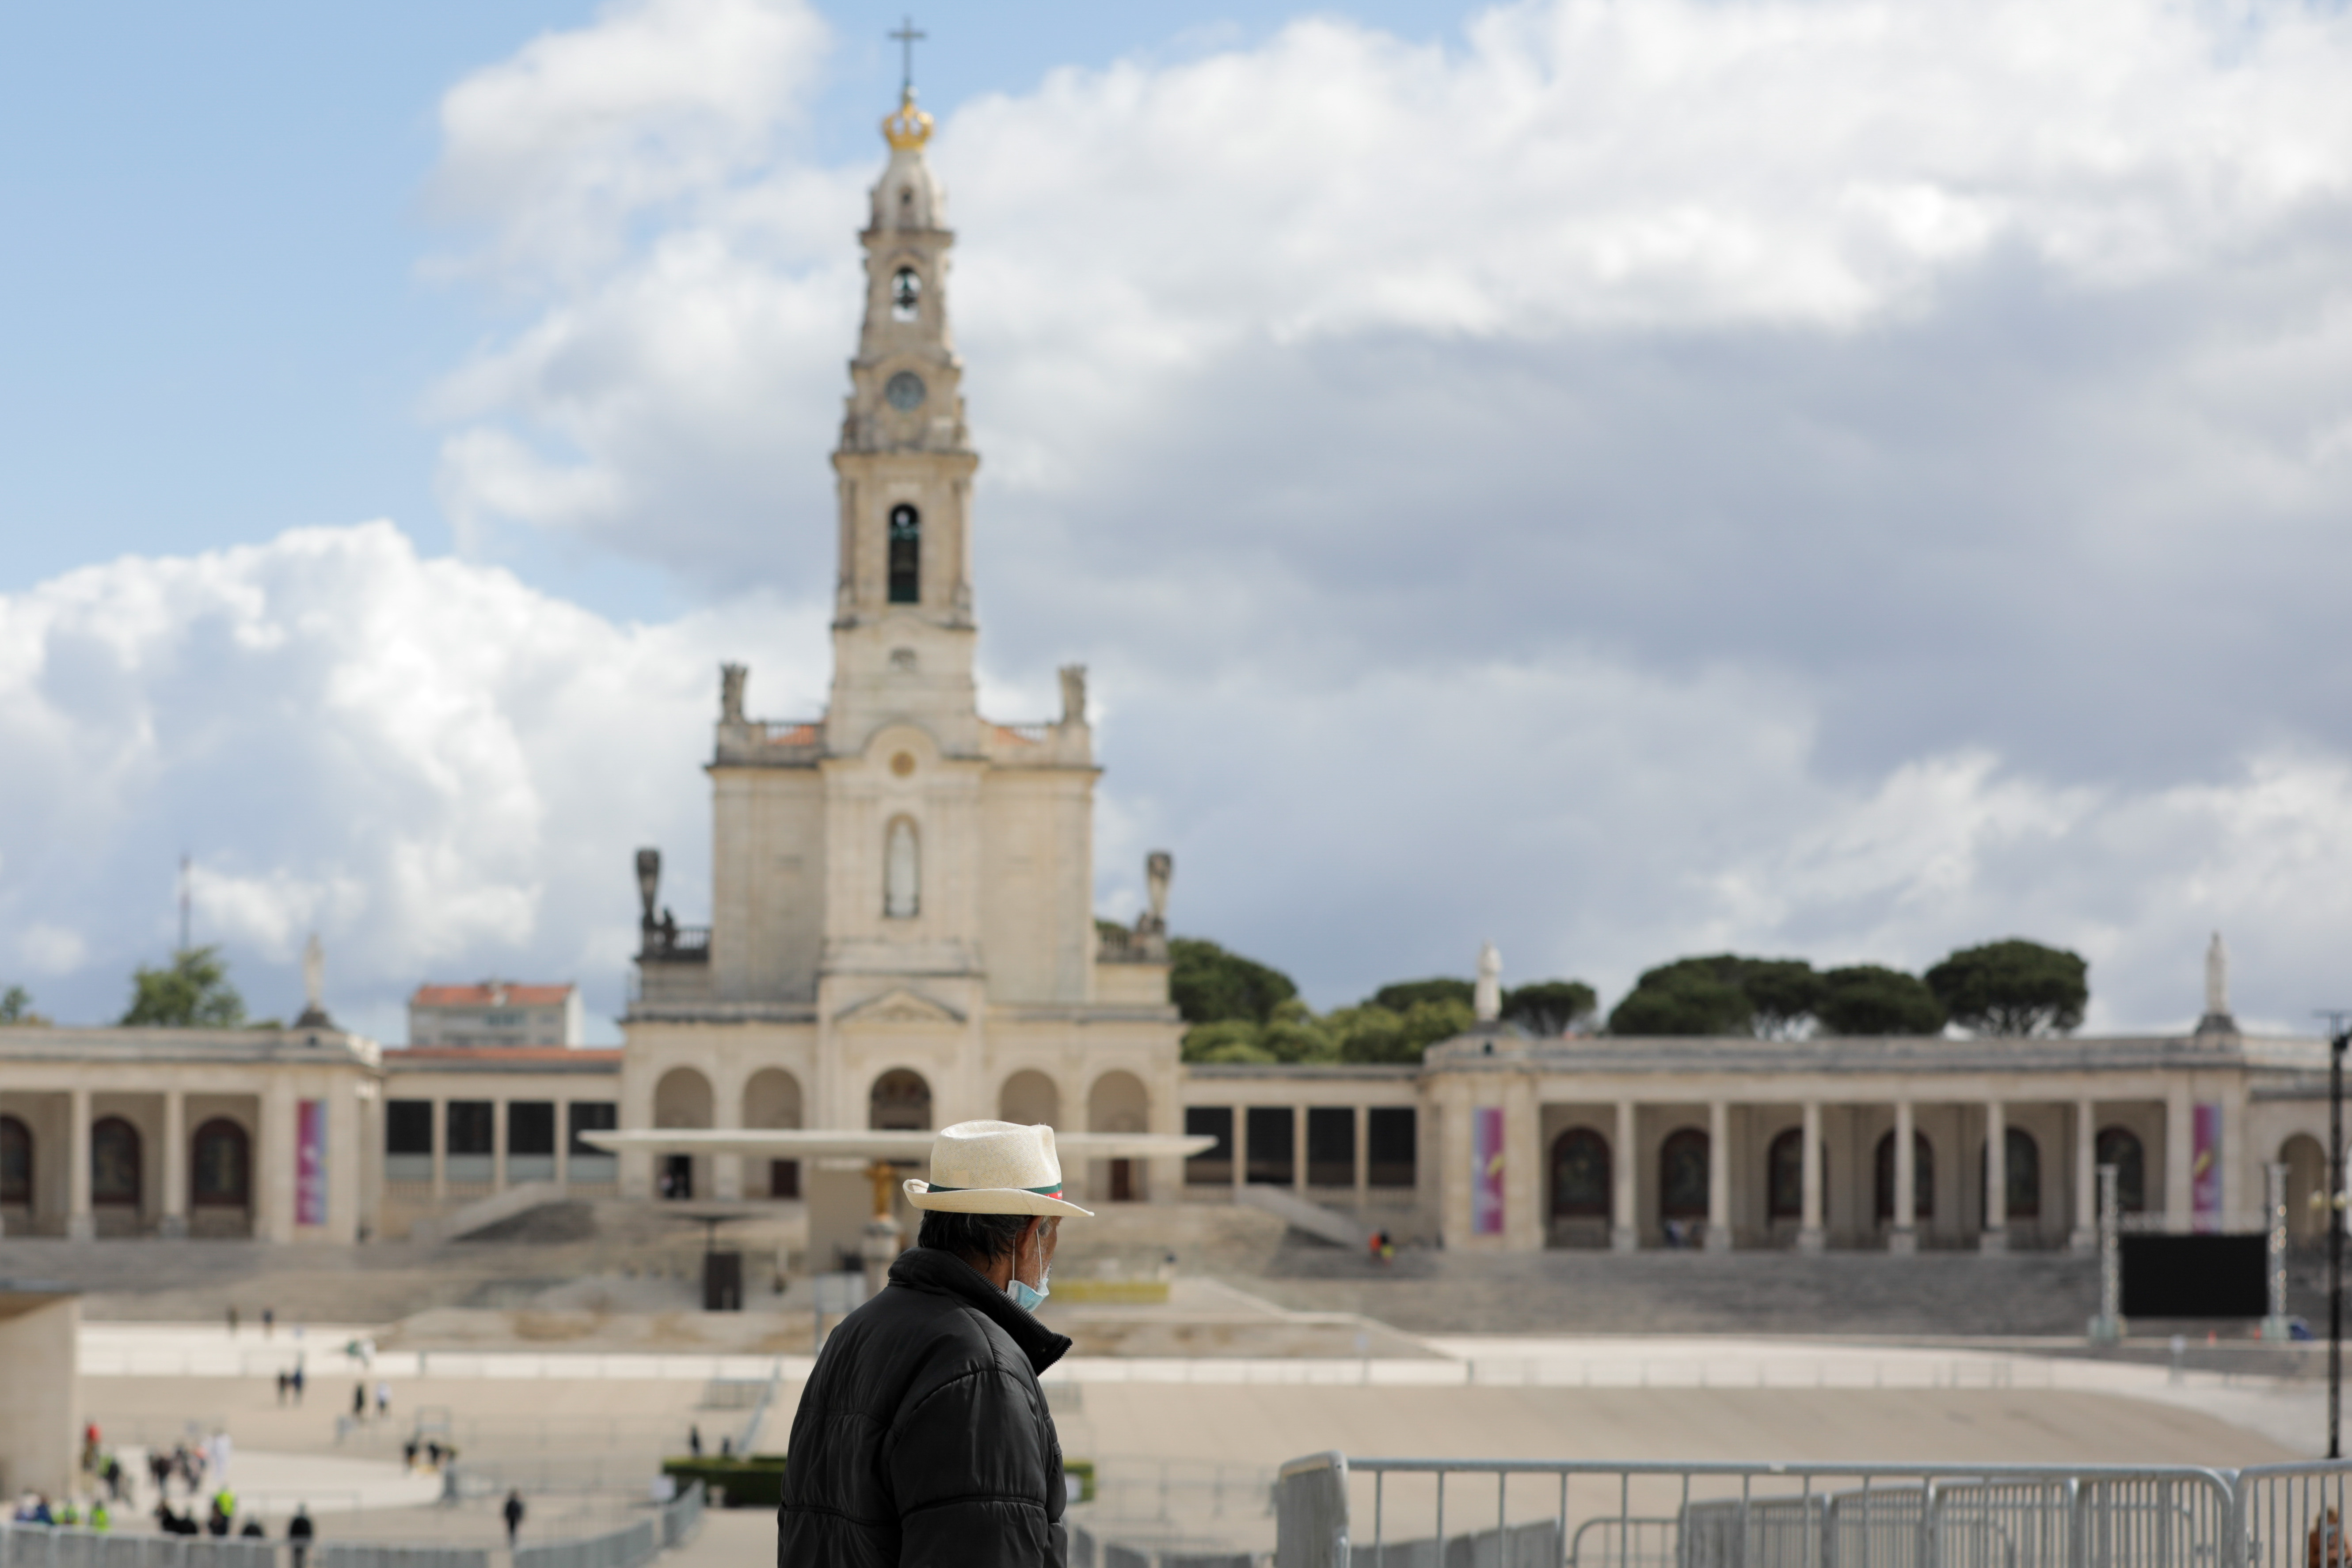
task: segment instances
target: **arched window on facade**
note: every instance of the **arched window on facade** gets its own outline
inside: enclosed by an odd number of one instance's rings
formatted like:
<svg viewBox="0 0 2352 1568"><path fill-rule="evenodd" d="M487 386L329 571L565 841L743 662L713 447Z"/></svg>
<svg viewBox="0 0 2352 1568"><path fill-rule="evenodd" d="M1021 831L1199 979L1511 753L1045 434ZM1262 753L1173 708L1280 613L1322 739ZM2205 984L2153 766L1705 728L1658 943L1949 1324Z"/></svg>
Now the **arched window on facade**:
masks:
<svg viewBox="0 0 2352 1568"><path fill-rule="evenodd" d="M0 1205L31 1206L33 1196L33 1138L28 1125L15 1116L0 1115Z"/></svg>
<svg viewBox="0 0 2352 1568"><path fill-rule="evenodd" d="M2039 1145L2030 1133L2018 1127L2005 1128L2006 1212L2009 1220L2037 1218L2040 1213ZM1980 1150L1979 1186L1980 1197L1989 1196L1986 1191L1984 1151Z"/></svg>
<svg viewBox="0 0 2352 1568"><path fill-rule="evenodd" d="M92 1126L90 1139L91 1184L90 1199L93 1205L138 1206L142 1191L141 1140L135 1128L124 1118L110 1116L98 1120Z"/></svg>
<svg viewBox="0 0 2352 1568"><path fill-rule="evenodd" d="M1608 1217L1612 1210L1612 1165L1610 1146L1605 1137L1593 1128L1579 1127L1566 1130L1555 1140L1551 1152L1551 1212L1556 1218Z"/></svg>
<svg viewBox="0 0 2352 1568"><path fill-rule="evenodd" d="M2145 1163L2142 1141L2126 1127L2110 1126L2097 1132L2095 1142L2095 1163L2117 1165L2117 1203L2121 1213L2131 1214L2146 1211Z"/></svg>
<svg viewBox="0 0 2352 1568"><path fill-rule="evenodd" d="M894 818L886 832L885 918L911 920L919 914L920 899L919 844L914 823L904 816Z"/></svg>
<svg viewBox="0 0 2352 1568"><path fill-rule="evenodd" d="M894 604L917 604L920 602L920 570L921 522L918 508L903 502L893 506L888 514L887 546L887 601Z"/></svg>
<svg viewBox="0 0 2352 1568"><path fill-rule="evenodd" d="M1875 1152L1875 1217L1883 1223L1894 1220L1896 1186L1895 1132L1889 1131L1879 1139ZM1923 1220L1933 1216L1934 1174L1932 1147L1925 1134L1914 1130L1914 1218Z"/></svg>
<svg viewBox="0 0 2352 1568"><path fill-rule="evenodd" d="M1662 1144L1660 1154L1660 1215L1667 1220L1703 1219L1707 1215L1710 1153L1708 1133L1696 1128L1684 1128L1670 1134Z"/></svg>
<svg viewBox="0 0 2352 1568"><path fill-rule="evenodd" d="M222 1117L203 1122L192 1138L190 1198L194 1206L247 1208L250 1200L250 1144L245 1129L235 1121Z"/></svg>

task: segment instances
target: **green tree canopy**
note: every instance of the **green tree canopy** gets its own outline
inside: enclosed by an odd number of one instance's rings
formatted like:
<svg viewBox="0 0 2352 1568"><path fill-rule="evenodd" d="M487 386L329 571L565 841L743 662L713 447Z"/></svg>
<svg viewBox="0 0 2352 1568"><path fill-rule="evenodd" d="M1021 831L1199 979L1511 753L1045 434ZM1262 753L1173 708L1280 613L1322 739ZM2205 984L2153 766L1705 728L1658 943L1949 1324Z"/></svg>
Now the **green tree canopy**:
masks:
<svg viewBox="0 0 2352 1568"><path fill-rule="evenodd" d="M1212 941L1179 937L1171 940L1171 995L1183 1019L1193 1026L1239 1018L1264 1025L1271 1019L1277 1005L1297 996L1297 986L1286 973L1225 950Z"/></svg>
<svg viewBox="0 0 2352 1568"><path fill-rule="evenodd" d="M1502 1016L1537 1037L1558 1037L1575 1025L1590 1018L1598 1011L1598 997L1593 988L1579 980L1548 980L1507 990L1502 1000Z"/></svg>
<svg viewBox="0 0 2352 1568"><path fill-rule="evenodd" d="M0 993L0 1026L41 1026L51 1022L48 1018L32 1010L33 998L22 985L11 984Z"/></svg>
<svg viewBox="0 0 2352 1568"><path fill-rule="evenodd" d="M2088 998L2086 961L2073 952L2013 938L1955 952L1925 973L1924 981L1953 1022L1979 1035L2015 1037L2068 1033L2081 1024Z"/></svg>
<svg viewBox="0 0 2352 1568"><path fill-rule="evenodd" d="M1820 994L1821 980L1805 960L1763 959L1721 954L1679 960L1644 973L1611 1015L1608 1026L1612 1034L1637 1036L1749 1034L1771 1038L1794 1033L1811 1017Z"/></svg>
<svg viewBox="0 0 2352 1568"><path fill-rule="evenodd" d="M1473 1004L1475 990L1473 982L1449 977L1435 977L1428 979L1386 984L1378 989L1367 1005L1379 1006L1401 1015L1408 1013L1414 1005L1425 1002L1458 1001L1465 1008Z"/></svg>
<svg viewBox="0 0 2352 1568"><path fill-rule="evenodd" d="M1182 1038L1182 1059L1192 1062L1419 1062L1426 1047L1466 1031L1474 1019L1469 1004L1454 999L1423 999L1402 1013L1370 1003L1318 1016L1302 1002L1293 997L1276 1005L1272 1017L1263 1023L1246 1019L1218 1020L1192 1026Z"/></svg>
<svg viewBox="0 0 2352 1568"><path fill-rule="evenodd" d="M242 998L227 979L227 965L213 946L176 951L168 968L139 967L133 973L131 1004L121 1021L125 1026L238 1027L247 1022Z"/></svg>
<svg viewBox="0 0 2352 1568"><path fill-rule="evenodd" d="M1829 1034L1850 1036L1929 1036L1940 1033L1946 1021L1944 1006L1923 981L1906 973L1877 965L1859 965L1829 970L1820 976L1821 994L1813 1010L1821 1027Z"/></svg>

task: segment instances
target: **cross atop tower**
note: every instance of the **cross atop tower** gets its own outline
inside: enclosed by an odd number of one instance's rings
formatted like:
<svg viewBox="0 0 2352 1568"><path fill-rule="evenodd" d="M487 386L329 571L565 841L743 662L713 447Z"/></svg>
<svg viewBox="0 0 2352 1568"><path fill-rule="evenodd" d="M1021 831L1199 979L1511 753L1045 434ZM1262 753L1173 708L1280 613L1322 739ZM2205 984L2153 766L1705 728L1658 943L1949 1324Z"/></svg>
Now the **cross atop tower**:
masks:
<svg viewBox="0 0 2352 1568"><path fill-rule="evenodd" d="M912 97L912 50L915 43L927 39L927 33L914 28L909 16L903 20L901 27L887 36L902 44L902 96Z"/></svg>

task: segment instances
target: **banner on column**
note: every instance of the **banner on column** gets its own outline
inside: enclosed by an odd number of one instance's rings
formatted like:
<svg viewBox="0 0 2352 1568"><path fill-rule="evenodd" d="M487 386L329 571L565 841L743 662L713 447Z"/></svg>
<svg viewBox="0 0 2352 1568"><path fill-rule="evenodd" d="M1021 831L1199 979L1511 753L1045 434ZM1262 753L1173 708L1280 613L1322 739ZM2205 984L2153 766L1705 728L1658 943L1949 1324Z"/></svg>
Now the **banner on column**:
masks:
<svg viewBox="0 0 2352 1568"><path fill-rule="evenodd" d="M1473 1233L1476 1235L1501 1235L1504 1228L1504 1112L1500 1107L1478 1107L1471 1110L1474 1161L1472 1194Z"/></svg>
<svg viewBox="0 0 2352 1568"><path fill-rule="evenodd" d="M2192 1105L2191 1172L2190 1175L2192 1227L2198 1233L2211 1233L2221 1228L2223 1194L2221 1176L2221 1106L2215 1102L2202 1102Z"/></svg>
<svg viewBox="0 0 2352 1568"><path fill-rule="evenodd" d="M328 1183L326 1157L327 1102L322 1100L304 1099L296 1102L296 1150L295 1222L302 1226L323 1226L327 1223Z"/></svg>

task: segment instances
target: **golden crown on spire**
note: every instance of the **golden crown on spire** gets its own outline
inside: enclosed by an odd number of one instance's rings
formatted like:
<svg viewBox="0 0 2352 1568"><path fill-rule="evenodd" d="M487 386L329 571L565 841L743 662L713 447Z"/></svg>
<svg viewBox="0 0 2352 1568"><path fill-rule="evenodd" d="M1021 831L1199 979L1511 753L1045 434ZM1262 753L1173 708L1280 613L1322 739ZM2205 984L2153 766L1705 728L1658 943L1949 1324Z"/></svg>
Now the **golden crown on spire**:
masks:
<svg viewBox="0 0 2352 1568"><path fill-rule="evenodd" d="M881 122L881 129L889 145L898 151L919 149L927 143L933 127L932 118L916 106L914 91L910 86L904 89L900 106Z"/></svg>

